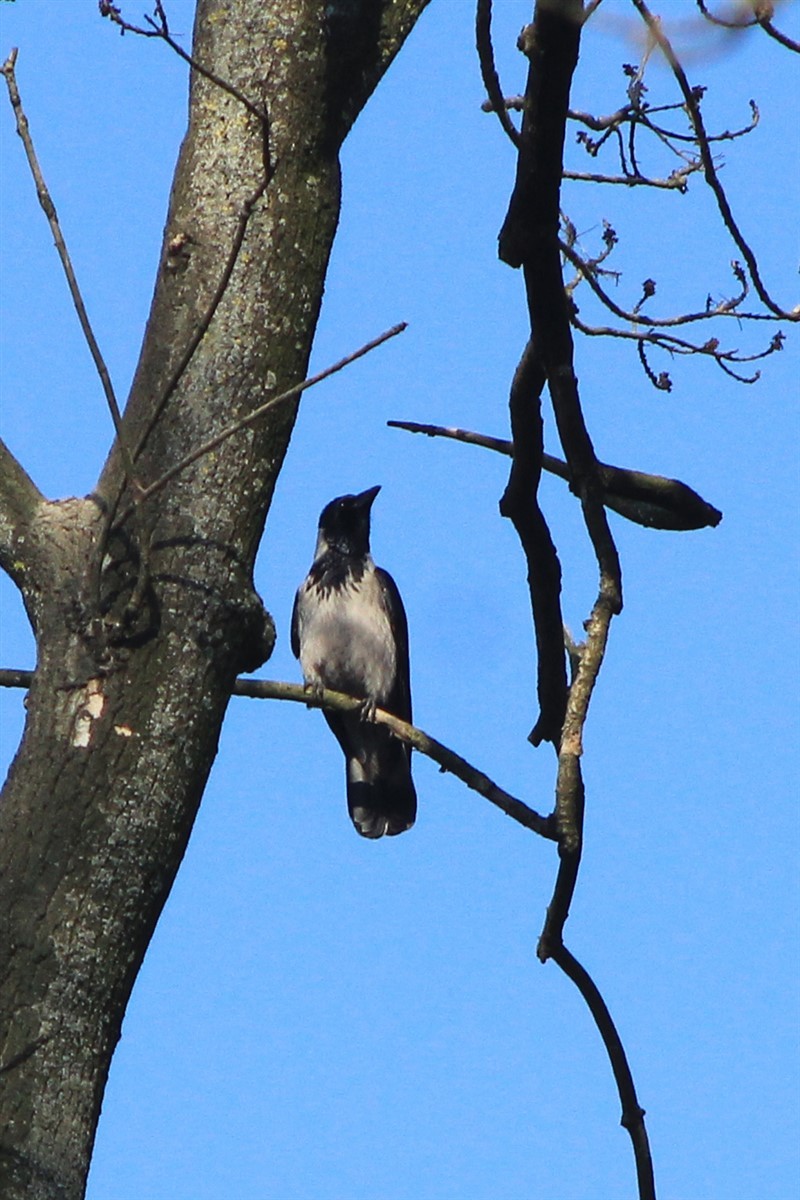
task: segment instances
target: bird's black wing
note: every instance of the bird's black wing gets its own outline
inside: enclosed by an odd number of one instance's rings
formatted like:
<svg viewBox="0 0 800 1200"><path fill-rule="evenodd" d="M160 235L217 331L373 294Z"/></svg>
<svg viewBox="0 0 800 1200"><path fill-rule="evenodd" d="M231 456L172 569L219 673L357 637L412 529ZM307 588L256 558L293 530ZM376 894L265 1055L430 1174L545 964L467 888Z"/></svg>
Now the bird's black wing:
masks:
<svg viewBox="0 0 800 1200"><path fill-rule="evenodd" d="M295 658L299 658L300 654L299 631L299 607L300 589L295 596L291 618L290 637L291 648Z"/></svg>
<svg viewBox="0 0 800 1200"><path fill-rule="evenodd" d="M386 703L386 709L410 724L412 720L408 628L406 614L399 591L392 577L381 568L375 568L375 575L380 587L382 603L389 619L396 650L396 671L394 685Z"/></svg>

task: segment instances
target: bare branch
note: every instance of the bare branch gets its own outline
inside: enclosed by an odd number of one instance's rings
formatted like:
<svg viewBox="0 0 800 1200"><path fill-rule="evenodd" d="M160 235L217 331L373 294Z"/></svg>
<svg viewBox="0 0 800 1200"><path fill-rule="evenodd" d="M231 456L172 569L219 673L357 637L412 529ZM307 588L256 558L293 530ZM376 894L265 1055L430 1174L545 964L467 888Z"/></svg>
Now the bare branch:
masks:
<svg viewBox="0 0 800 1200"><path fill-rule="evenodd" d="M674 75L684 98L685 105L694 129L706 180L715 196L722 220L746 262L753 285L762 302L774 314L785 319L795 321L800 320L800 308L790 312L773 300L763 283L755 256L739 228L715 168L696 91L689 84L685 73L664 30L661 20L653 14L644 0L631 0L645 23L654 42L661 50Z"/></svg>
<svg viewBox="0 0 800 1200"><path fill-rule="evenodd" d="M66 278L77 316L101 383L117 436L130 485L135 493L136 485L132 458L123 435L121 414L109 373L92 329L57 216L56 210L42 173L34 148L26 115L23 108L15 74L15 67L18 51L15 47L1 69L6 81L10 102L15 115L17 132L22 141L36 189L38 199L48 221Z"/></svg>
<svg viewBox="0 0 800 1200"><path fill-rule="evenodd" d="M482 78L487 94L488 111L496 112L502 128L515 147L519 146L519 132L509 118L495 64L491 33L492 0L478 0L476 11L476 43Z"/></svg>
<svg viewBox="0 0 800 1200"><path fill-rule="evenodd" d="M704 343L695 343L663 332L648 330L643 331L622 329L609 326L590 326L581 321L576 310L572 310L571 321L574 327L586 336L619 338L634 341L640 349L640 362L646 346L658 347L672 355L702 355L711 358L718 367L741 383L752 384L760 377L758 371L752 376L738 375L728 364L759 360L781 350L784 337L779 333L775 335L766 349L751 356L739 355L735 350L727 351L720 350L718 339L710 338ZM666 372L660 372L657 377L651 370L646 369L647 376L657 389L667 391L671 390L671 383Z"/></svg>
<svg viewBox="0 0 800 1200"><path fill-rule="evenodd" d="M296 397L306 390L341 370L405 330L408 324L402 321L326 369L272 398L201 445L168 470L160 478L141 490L141 502L147 501L186 468L211 451L235 434L260 420L268 411L280 404ZM122 525L132 513L131 505L115 521L116 526Z"/></svg>
<svg viewBox="0 0 800 1200"><path fill-rule="evenodd" d="M0 438L0 565L7 573L24 594L30 583L28 576L29 558L27 547L30 531L36 512L45 499L6 444Z"/></svg>
<svg viewBox="0 0 800 1200"><path fill-rule="evenodd" d="M453 751L418 728L379 708L375 712L375 720L389 729L394 736L437 763L443 771L454 775L516 822L545 838L554 841L555 835L552 819L541 815L494 783L491 779ZM326 689L310 689L301 684L259 679L239 678L235 682L232 694L248 698L285 700L304 704L308 707L341 712L354 712L363 709L363 700L339 692ZM0 687L28 689L33 678L33 671L0 669Z"/></svg>
<svg viewBox="0 0 800 1200"><path fill-rule="evenodd" d="M561 604L561 568L556 548L545 517L538 502L538 491L543 460L543 426L540 400L546 377L544 364L532 340L527 344L515 373L510 391L509 406L512 435L512 465L507 485L500 502L500 513L512 521L525 556L537 651L537 692L539 715L528 737L534 747L547 740L558 746L566 708L567 690L565 655L562 637L563 623Z"/></svg>
<svg viewBox="0 0 800 1200"><path fill-rule="evenodd" d="M686 531L717 526L723 515L689 486L675 479L600 463L599 467L603 486L603 503L627 519L642 526L661 530ZM439 436L483 447L509 456L513 455L513 442L456 428L399 421L388 421L389 426L429 436ZM569 483L569 467L561 460L543 452L542 468Z"/></svg>
<svg viewBox="0 0 800 1200"><path fill-rule="evenodd" d="M701 163L687 165L677 170L665 178L653 178L642 175L628 174L613 176L600 173L580 172L569 170L564 171L564 178L569 180L602 184L623 185L627 187L643 186L667 190L676 190L682 193L687 192L687 180L690 175L702 169Z"/></svg>
<svg viewBox="0 0 800 1200"><path fill-rule="evenodd" d="M242 92L231 83L197 61L171 36L165 11L161 0L155 0L156 21L148 15L144 16L149 28L136 26L124 20L120 7L106 0L99 0L99 10L101 17L108 17L120 30L122 34L129 32L139 36L155 38L164 42L195 71L235 98L253 115L263 124L268 125L268 116L266 110L253 102Z"/></svg>
<svg viewBox="0 0 800 1200"><path fill-rule="evenodd" d="M671 328L722 317L733 317L740 321L765 321L774 322L774 316L765 313L743 312L738 307L748 295L746 280L739 264L732 264L735 276L742 287L739 294L703 309L670 317L652 317L637 310L627 310L618 305L602 286L597 278L596 266L607 256L606 251L597 259L585 259L567 242L561 240L559 244L563 254L587 282L592 290L605 307L621 320L653 329Z"/></svg>
<svg viewBox="0 0 800 1200"><path fill-rule="evenodd" d="M242 247L250 218L269 185L270 178L266 177L243 203L227 260L214 293L203 316L174 369L134 449L134 459L138 458L167 404L174 393L208 329L220 303L225 294Z"/></svg>
<svg viewBox="0 0 800 1200"><path fill-rule="evenodd" d="M793 52L800 53L800 44L776 28L772 19L774 7L771 3L767 4L760 0L750 0L747 5L737 4L731 17L721 17L711 12L704 0L696 0L698 9L709 23L731 30L740 30L759 26L772 38ZM745 15L747 7L752 11L750 16Z"/></svg>
<svg viewBox="0 0 800 1200"><path fill-rule="evenodd" d="M579 990L590 1011L603 1040L613 1071L622 1107L621 1123L631 1136L637 1170L637 1180L640 1200L655 1200L655 1186L652 1159L644 1121L645 1111L641 1108L624 1048L610 1013L597 987L585 969L562 943L551 949L550 955Z"/></svg>
<svg viewBox="0 0 800 1200"><path fill-rule="evenodd" d="M746 8L742 5L737 5L737 9L730 18L721 17L712 13L708 8L704 0L696 0L698 9L708 22L719 27L731 30L740 30L753 27L756 23L756 18L751 9L751 16L746 15Z"/></svg>
<svg viewBox="0 0 800 1200"><path fill-rule="evenodd" d="M796 53L800 53L800 43L790 38L775 27L774 23L767 16L758 17L758 24L768 35L786 48Z"/></svg>

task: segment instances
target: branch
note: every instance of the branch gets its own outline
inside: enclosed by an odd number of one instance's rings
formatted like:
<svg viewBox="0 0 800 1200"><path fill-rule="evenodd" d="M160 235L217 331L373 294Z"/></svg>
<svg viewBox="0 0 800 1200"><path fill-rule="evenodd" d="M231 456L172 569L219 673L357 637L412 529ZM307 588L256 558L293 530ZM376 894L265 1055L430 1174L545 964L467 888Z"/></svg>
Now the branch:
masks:
<svg viewBox="0 0 800 1200"><path fill-rule="evenodd" d="M526 346L512 382L509 405L512 434L512 465L507 485L499 505L501 514L512 521L525 556L537 651L537 692L539 715L528 738L535 747L545 740L558 747L566 708L567 686L561 602L561 569L556 548L537 496L543 462L543 424L541 410L541 394L545 381L545 366L531 339Z"/></svg>
<svg viewBox="0 0 800 1200"><path fill-rule="evenodd" d="M117 436L130 485L135 493L136 485L132 458L123 436L121 414L109 373L92 329L57 216L56 210L39 165L16 81L15 68L18 52L15 47L1 69L6 81L10 102L15 115L17 132L22 141L36 189L38 199L48 221L66 278L78 319L101 383Z"/></svg>
<svg viewBox="0 0 800 1200"><path fill-rule="evenodd" d="M570 657L577 660L560 740L555 817L558 834L559 870L538 949L539 958L554 957L568 973L573 964L563 946L563 931L580 868L585 800L581 768L582 734L594 686L603 660L611 619L622 607L621 569L603 506L603 475L583 416L574 369L569 307L564 285L558 239L560 185L563 172L563 144L571 79L577 59L580 29L570 22L569 6L537 3L533 26L522 32L522 46L530 60L516 182L500 238L500 257L510 265L523 268L531 330L529 352L540 373L546 376L572 487L581 500L586 527L596 555L599 572L598 595L586 626L587 640L583 647L572 647ZM624 1105L622 1112L639 1122L641 1136L634 1139L640 1200L655 1200L649 1153L641 1155L641 1139L646 1137L638 1104L635 1114ZM597 996L589 990L576 965L572 974L597 1020ZM536 430L527 452L543 460ZM613 1055L611 1064L617 1076L620 1057ZM515 433L515 467L519 444Z"/></svg>
<svg viewBox="0 0 800 1200"><path fill-rule="evenodd" d="M586 260L579 255L570 244L562 239L558 242L562 253L587 282L592 290L605 307L621 320L653 329L671 328L722 317L732 317L738 320L757 321L774 321L774 316L763 313L741 312L738 308L748 294L746 278L740 264L733 262L732 268L742 289L737 296L722 301L705 309L670 317L657 318L648 316L639 310L627 310L618 305L599 283L594 265L601 260Z"/></svg>
<svg viewBox="0 0 800 1200"><path fill-rule="evenodd" d="M655 1185L652 1160L644 1120L645 1112L639 1104L634 1082L622 1043L610 1013L597 987L585 969L564 945L560 944L552 950L551 956L578 989L590 1010L596 1026L602 1037L613 1071L622 1107L621 1123L630 1135L634 1151L640 1200L655 1200Z"/></svg>
<svg viewBox="0 0 800 1200"><path fill-rule="evenodd" d="M619 338L635 341L641 346L650 345L660 348L673 356L699 354L711 357L717 366L738 381L747 384L755 383L761 376L758 371L752 376L742 376L731 370L726 364L760 360L782 349L784 339L780 331L775 335L766 349L751 356L738 355L736 351L721 351L717 338L710 338L704 343L694 343L667 333L651 330L642 331L621 329L608 326L595 327L584 324L573 309L571 324L586 336ZM645 366L648 377L657 389L670 391L672 385L667 373L663 372L657 377Z"/></svg>
<svg viewBox="0 0 800 1200"><path fill-rule="evenodd" d="M800 53L800 44L787 36L775 27L772 21L772 5L767 6L757 0L751 0L752 8L752 14L750 18L744 16L743 7L738 5L741 14L728 18L720 17L710 12L704 0L696 0L697 6L702 14L709 23L731 30L740 30L750 28L758 25L772 38L791 51Z"/></svg>
<svg viewBox="0 0 800 1200"><path fill-rule="evenodd" d="M786 48L796 53L800 53L800 44L786 35L776 28L769 17L764 16L756 18L759 25L771 38L777 41Z"/></svg>
<svg viewBox="0 0 800 1200"><path fill-rule="evenodd" d="M136 460L141 454L148 439L171 397L178 386L211 323L219 305L225 294L242 247L251 215L268 187L271 177L267 176L243 203L238 222L227 260L214 293L204 314L167 383L134 449L133 456Z"/></svg>
<svg viewBox="0 0 800 1200"><path fill-rule="evenodd" d="M171 36L165 11L161 0L155 0L155 10L156 20L145 14L149 28L136 26L124 20L119 7L108 0L99 0L100 17L108 17L120 30L121 35L127 32L140 36L162 40L195 71L235 98L268 129L268 117L265 109L255 104L242 92L231 83L197 61Z"/></svg>
<svg viewBox="0 0 800 1200"><path fill-rule="evenodd" d="M712 13L708 8L704 0L696 0L697 7L706 20L713 25L730 30L740 30L753 27L756 23L756 18L751 9L751 17L746 16L744 6L739 5L739 15L735 15L731 18L723 18Z"/></svg>
<svg viewBox="0 0 800 1200"><path fill-rule="evenodd" d="M502 127L514 146L518 148L520 143L520 134L508 116L508 108L504 101L499 78L496 70L491 33L492 0L478 0L476 11L476 45L482 78L488 99L484 104L487 111L495 111Z"/></svg>
<svg viewBox="0 0 800 1200"><path fill-rule="evenodd" d="M374 712L377 723L385 725L394 736L437 763L443 772L451 773L515 821L543 837L554 841L555 835L552 819L540 815L520 800L512 796L460 756L418 728L379 708ZM304 704L308 707L340 712L354 712L363 710L363 700L339 692L326 689L310 689L301 684L259 679L239 678L234 683L233 694L247 698L284 700ZM0 687L27 689L31 684L34 672L14 669L0 669Z"/></svg>
<svg viewBox="0 0 800 1200"><path fill-rule="evenodd" d="M45 499L6 444L0 438L0 564L24 595L30 588L28 546L31 528L36 512Z"/></svg>
<svg viewBox="0 0 800 1200"><path fill-rule="evenodd" d="M407 327L407 322L401 322L326 369L272 398L201 445L173 466L157 480L141 490L140 499L142 503L154 495L186 468L241 430L255 423L272 408L297 396L370 352L388 340L403 332ZM116 519L115 526L121 526L131 514L134 506L130 506Z"/></svg>
<svg viewBox="0 0 800 1200"><path fill-rule="evenodd" d="M693 126L706 180L714 195L724 224L745 260L755 289L763 304L774 314L787 320L800 321L800 308L790 313L773 300L762 281L755 256L739 228L715 168L696 92L689 84L685 73L664 30L661 20L652 13L644 0L631 0L645 23L654 42L661 50L675 77L683 96L687 111Z"/></svg>
<svg viewBox="0 0 800 1200"><path fill-rule="evenodd" d="M665 178L658 178L632 174L612 176L600 173L580 172L569 170L564 170L563 179L601 184L622 185L630 188L635 187L648 187L667 190L676 190L682 193L687 191L687 177L701 169L701 163L692 164L690 163Z"/></svg>
<svg viewBox="0 0 800 1200"><path fill-rule="evenodd" d="M627 519L644 527L676 531L688 531L718 525L723 515L689 486L674 479L598 462L603 486L603 503ZM508 456L513 456L513 442L456 428L401 421L388 421L387 425L415 433L443 437L483 447ZM568 482L569 470L567 463L543 452L542 468Z"/></svg>

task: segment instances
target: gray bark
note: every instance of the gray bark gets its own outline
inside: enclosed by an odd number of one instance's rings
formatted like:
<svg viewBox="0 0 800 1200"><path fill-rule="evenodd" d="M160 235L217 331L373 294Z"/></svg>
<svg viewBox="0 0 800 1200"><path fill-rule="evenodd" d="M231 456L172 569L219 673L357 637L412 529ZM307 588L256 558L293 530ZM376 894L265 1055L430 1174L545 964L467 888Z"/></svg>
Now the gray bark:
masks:
<svg viewBox="0 0 800 1200"><path fill-rule="evenodd" d="M266 660L273 642L272 622L252 587L253 562L297 407L290 402L231 438L178 476L143 507L151 548L150 583L132 621L124 616L137 576L140 525L130 517L107 539L108 514L129 509L120 454L113 447L93 496L49 504L4 451L0 494L0 562L20 586L37 635L37 668L29 695L25 734L4 789L0 814L0 1193L9 1200L82 1197L105 1082L130 990L185 849L211 764L235 675ZM269 114L267 147L260 118L211 80L192 73L189 125L176 170L152 308L124 420L126 443L135 448L156 419L136 461L137 478L146 486L209 437L305 376L339 206L339 147L344 136L428 0L358 0L333 8L320 0L199 0L192 55ZM187 371L161 412L157 402L217 289L247 200L266 180L268 186L255 204L229 285Z"/></svg>

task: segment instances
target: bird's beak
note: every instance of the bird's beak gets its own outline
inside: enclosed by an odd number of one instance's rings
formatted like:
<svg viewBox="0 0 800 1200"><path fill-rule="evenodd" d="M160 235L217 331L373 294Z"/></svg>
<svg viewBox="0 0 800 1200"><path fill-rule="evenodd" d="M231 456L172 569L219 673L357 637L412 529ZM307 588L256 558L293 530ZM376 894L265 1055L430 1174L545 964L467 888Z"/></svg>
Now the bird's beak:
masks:
<svg viewBox="0 0 800 1200"><path fill-rule="evenodd" d="M377 485L353 497L359 507L369 510L379 491L381 490L380 485Z"/></svg>

